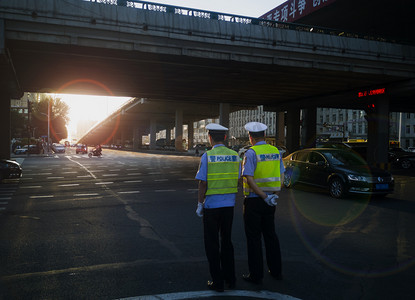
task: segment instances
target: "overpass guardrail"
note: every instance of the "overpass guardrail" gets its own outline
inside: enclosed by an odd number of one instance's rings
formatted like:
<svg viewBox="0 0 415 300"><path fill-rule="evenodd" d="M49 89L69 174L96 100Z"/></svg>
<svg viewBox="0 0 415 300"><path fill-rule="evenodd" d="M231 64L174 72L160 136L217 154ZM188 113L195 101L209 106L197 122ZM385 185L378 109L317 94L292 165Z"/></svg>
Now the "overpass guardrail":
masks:
<svg viewBox="0 0 415 300"><path fill-rule="evenodd" d="M234 23L247 24L276 28L286 29L300 31L305 31L315 33L339 36L384 42L407 44L413 44L413 42L394 39L385 37L375 36L359 33L343 31L343 30L322 27L296 23L290 23L259 18L255 18L244 16L218 12L209 11L157 3L137 0L81 0L84 1L110 5L124 6L132 8L158 12L163 13L169 13L193 17L230 22Z"/></svg>

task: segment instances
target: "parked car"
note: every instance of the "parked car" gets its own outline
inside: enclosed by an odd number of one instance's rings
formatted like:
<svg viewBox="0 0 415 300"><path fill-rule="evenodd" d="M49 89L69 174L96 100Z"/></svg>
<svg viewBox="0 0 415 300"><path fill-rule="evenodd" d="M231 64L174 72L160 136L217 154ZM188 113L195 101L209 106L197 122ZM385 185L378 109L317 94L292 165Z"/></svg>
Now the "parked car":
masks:
<svg viewBox="0 0 415 300"><path fill-rule="evenodd" d="M61 144L55 143L53 143L51 149L52 147L52 150L56 153L65 153L65 146Z"/></svg>
<svg viewBox="0 0 415 300"><path fill-rule="evenodd" d="M335 198L340 198L345 196L350 193L363 194L371 194L384 196L394 191L394 180L392 176L389 172L369 166L365 160L352 151L348 150L332 148L311 148L297 151L289 155L283 160L286 170L283 183L287 189L297 183L301 183L321 187L328 189L331 196Z"/></svg>
<svg viewBox="0 0 415 300"><path fill-rule="evenodd" d="M4 179L11 179L20 178L22 174L22 169L20 165L20 164L15 161L3 159L0 159L0 182Z"/></svg>
<svg viewBox="0 0 415 300"><path fill-rule="evenodd" d="M401 148L390 148L388 153L389 155L389 161L396 165L401 167L405 169L408 169L414 166L415 166L415 153L413 152L407 151Z"/></svg>
<svg viewBox="0 0 415 300"><path fill-rule="evenodd" d="M76 154L80 154L79 153L83 154L87 154L88 150L87 147L87 145L81 144L77 144L76 147Z"/></svg>

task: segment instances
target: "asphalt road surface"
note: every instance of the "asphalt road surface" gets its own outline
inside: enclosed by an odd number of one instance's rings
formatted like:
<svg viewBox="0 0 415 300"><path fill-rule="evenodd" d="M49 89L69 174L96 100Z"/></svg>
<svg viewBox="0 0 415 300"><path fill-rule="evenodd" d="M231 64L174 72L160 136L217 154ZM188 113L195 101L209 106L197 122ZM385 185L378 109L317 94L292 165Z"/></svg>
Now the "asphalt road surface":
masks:
<svg viewBox="0 0 415 300"><path fill-rule="evenodd" d="M210 279L203 245L202 220L196 216L197 183L194 179L200 158L187 156L145 154L104 149L103 158L76 155L72 148L66 154L22 157L23 176L20 180L3 182L0 186L0 299L119 299L131 297L135 299L152 299L146 296L154 295L154 299L189 299L221 297L227 299L413 299L415 292L415 198L415 177L407 172L396 172L396 192L384 198L355 197L337 200L330 198L327 192L302 186L283 190L277 207L276 226L282 249L284 279L279 282L266 275L262 285L252 285L243 281L240 276L247 271L246 244L242 219L242 196L238 197L235 213L233 235L238 279L236 289L219 294L206 289L206 281Z"/></svg>

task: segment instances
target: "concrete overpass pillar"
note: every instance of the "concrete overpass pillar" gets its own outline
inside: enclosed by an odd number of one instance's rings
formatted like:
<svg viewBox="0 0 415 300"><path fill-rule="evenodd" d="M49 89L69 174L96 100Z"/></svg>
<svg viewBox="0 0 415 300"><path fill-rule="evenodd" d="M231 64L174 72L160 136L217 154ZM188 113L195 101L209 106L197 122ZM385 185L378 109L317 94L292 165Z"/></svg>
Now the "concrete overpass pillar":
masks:
<svg viewBox="0 0 415 300"><path fill-rule="evenodd" d="M173 129L169 126L167 126L166 131L166 144L169 145L171 144L171 129Z"/></svg>
<svg viewBox="0 0 415 300"><path fill-rule="evenodd" d="M315 147L316 145L316 132L317 114L317 110L316 106L311 108L303 109L302 112L302 124L301 133L302 131L301 138L301 146L305 148Z"/></svg>
<svg viewBox="0 0 415 300"><path fill-rule="evenodd" d="M285 112L276 112L276 122L275 127L276 129L275 134L276 146L285 146L286 143L285 138Z"/></svg>
<svg viewBox="0 0 415 300"><path fill-rule="evenodd" d="M183 109L179 108L176 109L175 126L175 149L178 151L183 151L183 142L182 144L183 136Z"/></svg>
<svg viewBox="0 0 415 300"><path fill-rule="evenodd" d="M157 121L153 119L151 119L150 124L150 145L149 145L151 150L155 150L156 148L156 141L157 125Z"/></svg>
<svg viewBox="0 0 415 300"><path fill-rule="evenodd" d="M0 125L0 158L4 158L9 159L11 155L11 144L10 146L11 138L11 112L10 108L11 102L9 94L2 91L0 93L0 120L1 118Z"/></svg>
<svg viewBox="0 0 415 300"><path fill-rule="evenodd" d="M188 128L188 150L193 148L194 134L194 127L193 127L194 125L192 121L190 123L189 121Z"/></svg>
<svg viewBox="0 0 415 300"><path fill-rule="evenodd" d="M133 150L137 151L139 149L142 147L142 132L140 128L136 128L134 129L133 146Z"/></svg>
<svg viewBox="0 0 415 300"><path fill-rule="evenodd" d="M289 152L290 153L299 149L300 147L300 109L298 108L289 108L291 109L287 110L287 116L286 114L287 119L286 121L287 127L286 142L286 146Z"/></svg>
<svg viewBox="0 0 415 300"><path fill-rule="evenodd" d="M386 168L388 165L389 132L389 98L386 96L377 96L373 101L375 107L372 111L367 111L368 131L368 145L367 160L370 165L375 165L382 168Z"/></svg>
<svg viewBox="0 0 415 300"><path fill-rule="evenodd" d="M220 107L219 124L225 127L229 128L229 124L230 124L229 120L230 108L230 104L228 103L220 103Z"/></svg>

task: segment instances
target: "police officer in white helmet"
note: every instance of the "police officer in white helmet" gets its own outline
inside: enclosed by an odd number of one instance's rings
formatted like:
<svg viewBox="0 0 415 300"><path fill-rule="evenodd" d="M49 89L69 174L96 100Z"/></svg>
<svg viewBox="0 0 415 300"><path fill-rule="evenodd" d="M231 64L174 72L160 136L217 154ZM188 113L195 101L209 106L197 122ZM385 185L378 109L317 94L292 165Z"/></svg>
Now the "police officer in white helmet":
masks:
<svg viewBox="0 0 415 300"><path fill-rule="evenodd" d="M262 237L263 237L266 251L266 257L269 274L276 279L282 280L281 255L279 240L275 230L274 217L278 197L281 187L281 177L285 170L282 161L281 155L276 147L269 145L265 142L265 131L268 127L264 124L259 122L250 122L245 125L252 147L245 153L242 172L245 199L244 200L244 224L247 241L249 274L243 274L243 279L249 282L256 284L262 283L263 275Z"/></svg>
<svg viewBox="0 0 415 300"><path fill-rule="evenodd" d="M209 269L212 279L207 284L209 289L214 290L219 292L223 292L226 284L228 288L234 288L236 279L235 274L234 250L231 238L234 209L239 177L240 177L240 161L238 155L235 151L228 149L224 144L228 128L218 124L208 124L205 129L210 130L208 134L212 149L202 155L200 164L196 179L199 180L198 204L196 212L198 216L203 217L204 231L204 239L206 255L209 263Z"/></svg>

